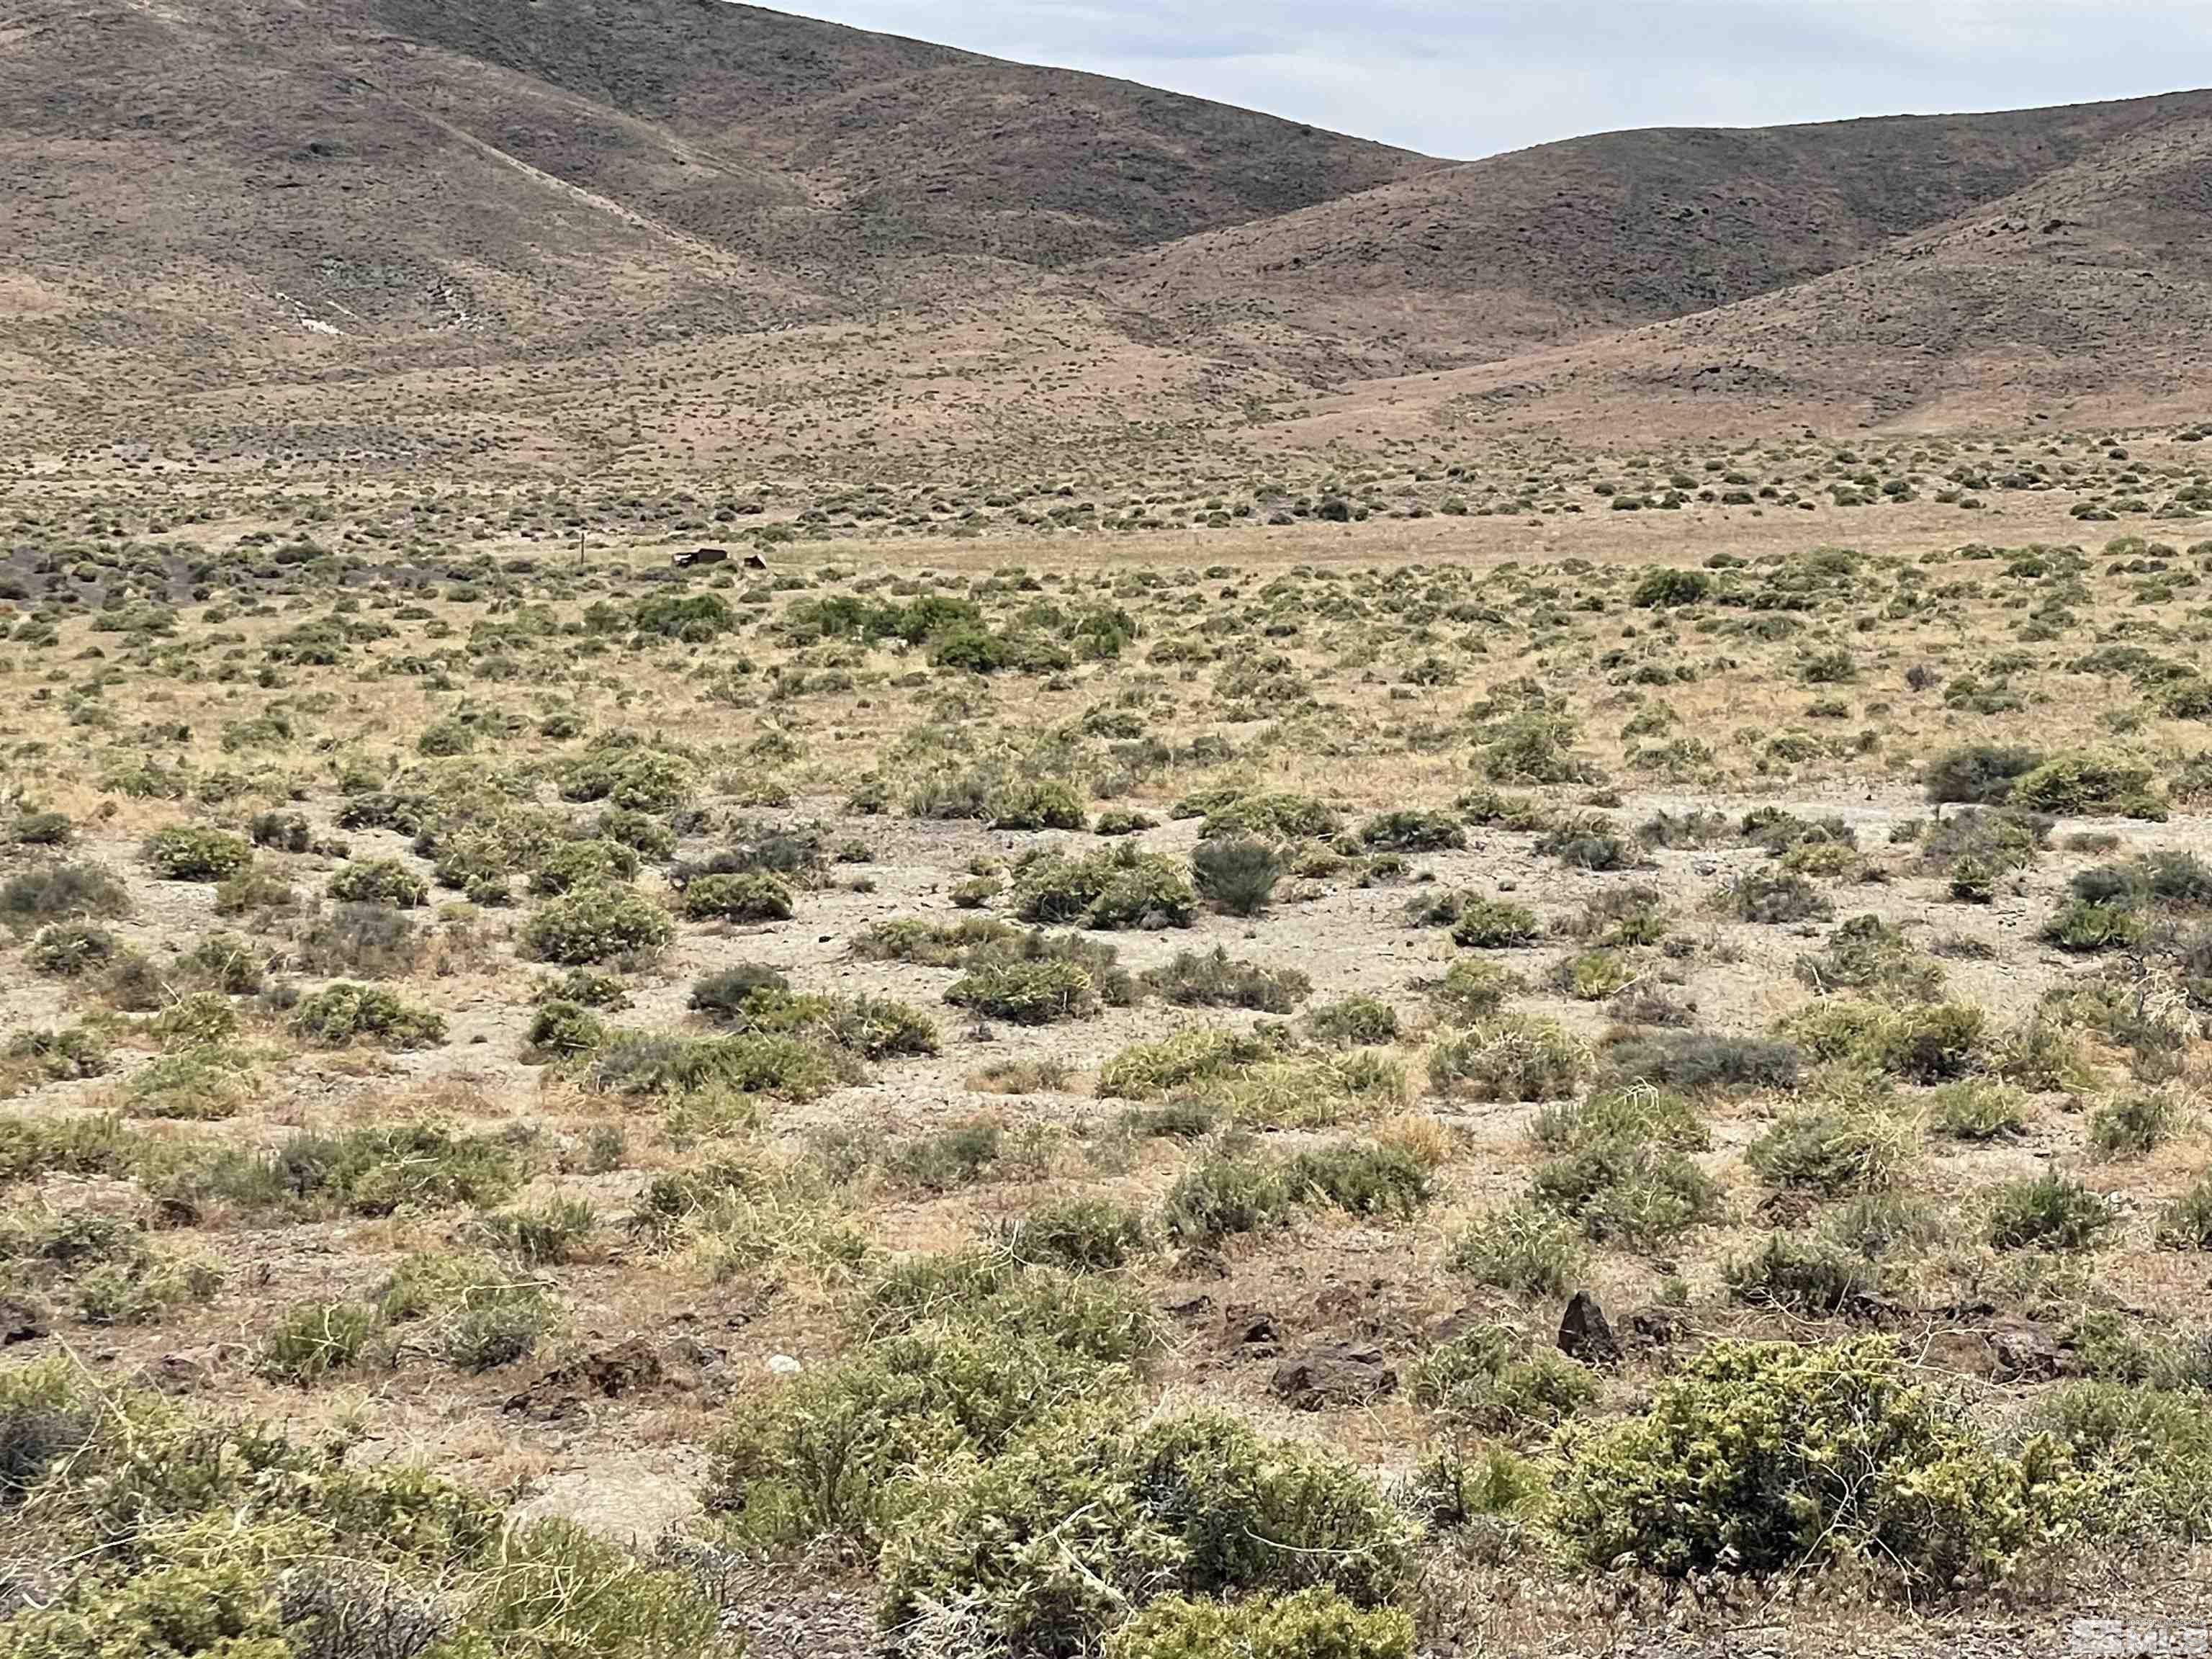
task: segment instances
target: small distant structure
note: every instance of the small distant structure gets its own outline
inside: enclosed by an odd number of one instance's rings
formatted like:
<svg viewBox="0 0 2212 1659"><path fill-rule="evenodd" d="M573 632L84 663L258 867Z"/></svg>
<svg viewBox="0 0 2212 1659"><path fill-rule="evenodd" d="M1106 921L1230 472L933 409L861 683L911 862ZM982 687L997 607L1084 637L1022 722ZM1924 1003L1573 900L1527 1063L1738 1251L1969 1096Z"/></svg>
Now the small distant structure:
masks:
<svg viewBox="0 0 2212 1659"><path fill-rule="evenodd" d="M672 563L677 568L688 568L696 565L713 565L726 562L730 556L727 549L718 547L700 547L690 551L680 551L672 555Z"/></svg>

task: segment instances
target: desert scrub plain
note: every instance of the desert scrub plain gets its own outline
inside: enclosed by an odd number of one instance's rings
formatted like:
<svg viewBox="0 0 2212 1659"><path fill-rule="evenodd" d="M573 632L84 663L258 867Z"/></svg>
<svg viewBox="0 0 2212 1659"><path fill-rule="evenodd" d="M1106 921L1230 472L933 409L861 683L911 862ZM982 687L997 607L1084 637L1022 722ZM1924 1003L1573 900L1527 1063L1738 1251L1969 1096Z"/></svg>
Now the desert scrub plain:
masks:
<svg viewBox="0 0 2212 1659"><path fill-rule="evenodd" d="M2212 1468L2212 1189L2203 1107L2212 982L2212 703L2194 433L1744 452L1317 473L1285 489L1157 490L1128 534L1048 532L1058 490L941 489L887 524L823 491L477 489L60 468L16 478L5 581L0 975L0 1551L10 1650L34 1656L1108 1655L2059 1651L2112 1629L2200 1632ZM766 568L667 565L702 539L763 553Z"/></svg>

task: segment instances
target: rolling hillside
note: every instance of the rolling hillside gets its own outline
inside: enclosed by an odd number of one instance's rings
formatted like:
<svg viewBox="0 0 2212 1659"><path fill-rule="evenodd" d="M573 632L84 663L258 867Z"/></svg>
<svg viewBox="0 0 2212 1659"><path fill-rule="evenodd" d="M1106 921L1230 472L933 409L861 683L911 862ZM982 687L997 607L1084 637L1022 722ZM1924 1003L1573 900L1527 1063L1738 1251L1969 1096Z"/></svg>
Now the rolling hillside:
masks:
<svg viewBox="0 0 2212 1659"><path fill-rule="evenodd" d="M94 9L31 0L0 27L0 407L20 449L180 437L228 453L484 455L568 463L629 453L698 463L773 446L799 454L968 453L1202 436L1293 442L1364 429L1460 430L1522 420L1601 431L1711 421L2000 419L2053 396L2117 411L2182 398L2199 361L2206 94L1987 115L1897 118L1757 131L1677 130L1607 134L1455 165L1202 100L714 1L181 0Z"/></svg>
<svg viewBox="0 0 2212 1659"><path fill-rule="evenodd" d="M1722 307L1840 269L1905 236L2006 197L2128 135L2212 109L2212 95L2182 96L1978 116L1891 118L1765 130L1658 130L1597 135L1437 170L1267 221L1218 229L1103 264L1101 273L1124 303L1155 311L1191 340L1235 341L1254 354L1304 364L1323 375L1396 374L1508 356L1522 350Z"/></svg>

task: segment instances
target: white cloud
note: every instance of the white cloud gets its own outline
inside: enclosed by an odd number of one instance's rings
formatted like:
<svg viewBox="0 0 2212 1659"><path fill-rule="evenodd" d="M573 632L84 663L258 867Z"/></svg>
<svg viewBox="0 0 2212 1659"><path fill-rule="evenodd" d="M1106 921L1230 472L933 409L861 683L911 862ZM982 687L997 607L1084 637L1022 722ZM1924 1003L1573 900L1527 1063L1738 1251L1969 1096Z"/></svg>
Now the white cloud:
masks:
<svg viewBox="0 0 2212 1659"><path fill-rule="evenodd" d="M1253 107L1443 155L1469 157L1586 132L1644 125L1764 125L1891 112L1981 110L2115 98L2212 84L2212 6L2163 0L1215 0L1203 7L1170 0L796 0L810 14L1023 60L1084 69Z"/></svg>

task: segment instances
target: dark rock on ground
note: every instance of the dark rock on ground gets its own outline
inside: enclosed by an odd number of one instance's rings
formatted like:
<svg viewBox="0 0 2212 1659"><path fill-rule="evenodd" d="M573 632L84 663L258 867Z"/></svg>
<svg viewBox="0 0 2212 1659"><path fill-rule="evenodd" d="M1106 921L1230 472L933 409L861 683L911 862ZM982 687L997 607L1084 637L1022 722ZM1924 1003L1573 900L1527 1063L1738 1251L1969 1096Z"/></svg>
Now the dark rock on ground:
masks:
<svg viewBox="0 0 2212 1659"><path fill-rule="evenodd" d="M1615 1364L1620 1358L1621 1348L1597 1300L1586 1291L1577 1291L1565 1310L1556 1341L1559 1352L1570 1358L1594 1366Z"/></svg>
<svg viewBox="0 0 2212 1659"><path fill-rule="evenodd" d="M43 1338L50 1334L51 1325L45 1312L31 1302L14 1297L0 1297L0 1346L8 1346Z"/></svg>
<svg viewBox="0 0 2212 1659"><path fill-rule="evenodd" d="M584 1413L592 1402L620 1399L670 1386L690 1387L690 1380L673 1377L660 1352L641 1338L631 1338L550 1370L506 1402L506 1410L543 1421L556 1421ZM677 1355L678 1364L691 1369L684 1356Z"/></svg>
<svg viewBox="0 0 2212 1659"><path fill-rule="evenodd" d="M1224 1309L1223 1325L1224 1337L1231 1346L1263 1348L1272 1352L1280 1340L1279 1326L1272 1313L1252 1304L1232 1303Z"/></svg>
<svg viewBox="0 0 2212 1659"><path fill-rule="evenodd" d="M1316 1344L1285 1358L1277 1365L1270 1382L1273 1391L1295 1409L1310 1411L1366 1404L1395 1393L1400 1379L1378 1349L1353 1347L1341 1343Z"/></svg>

